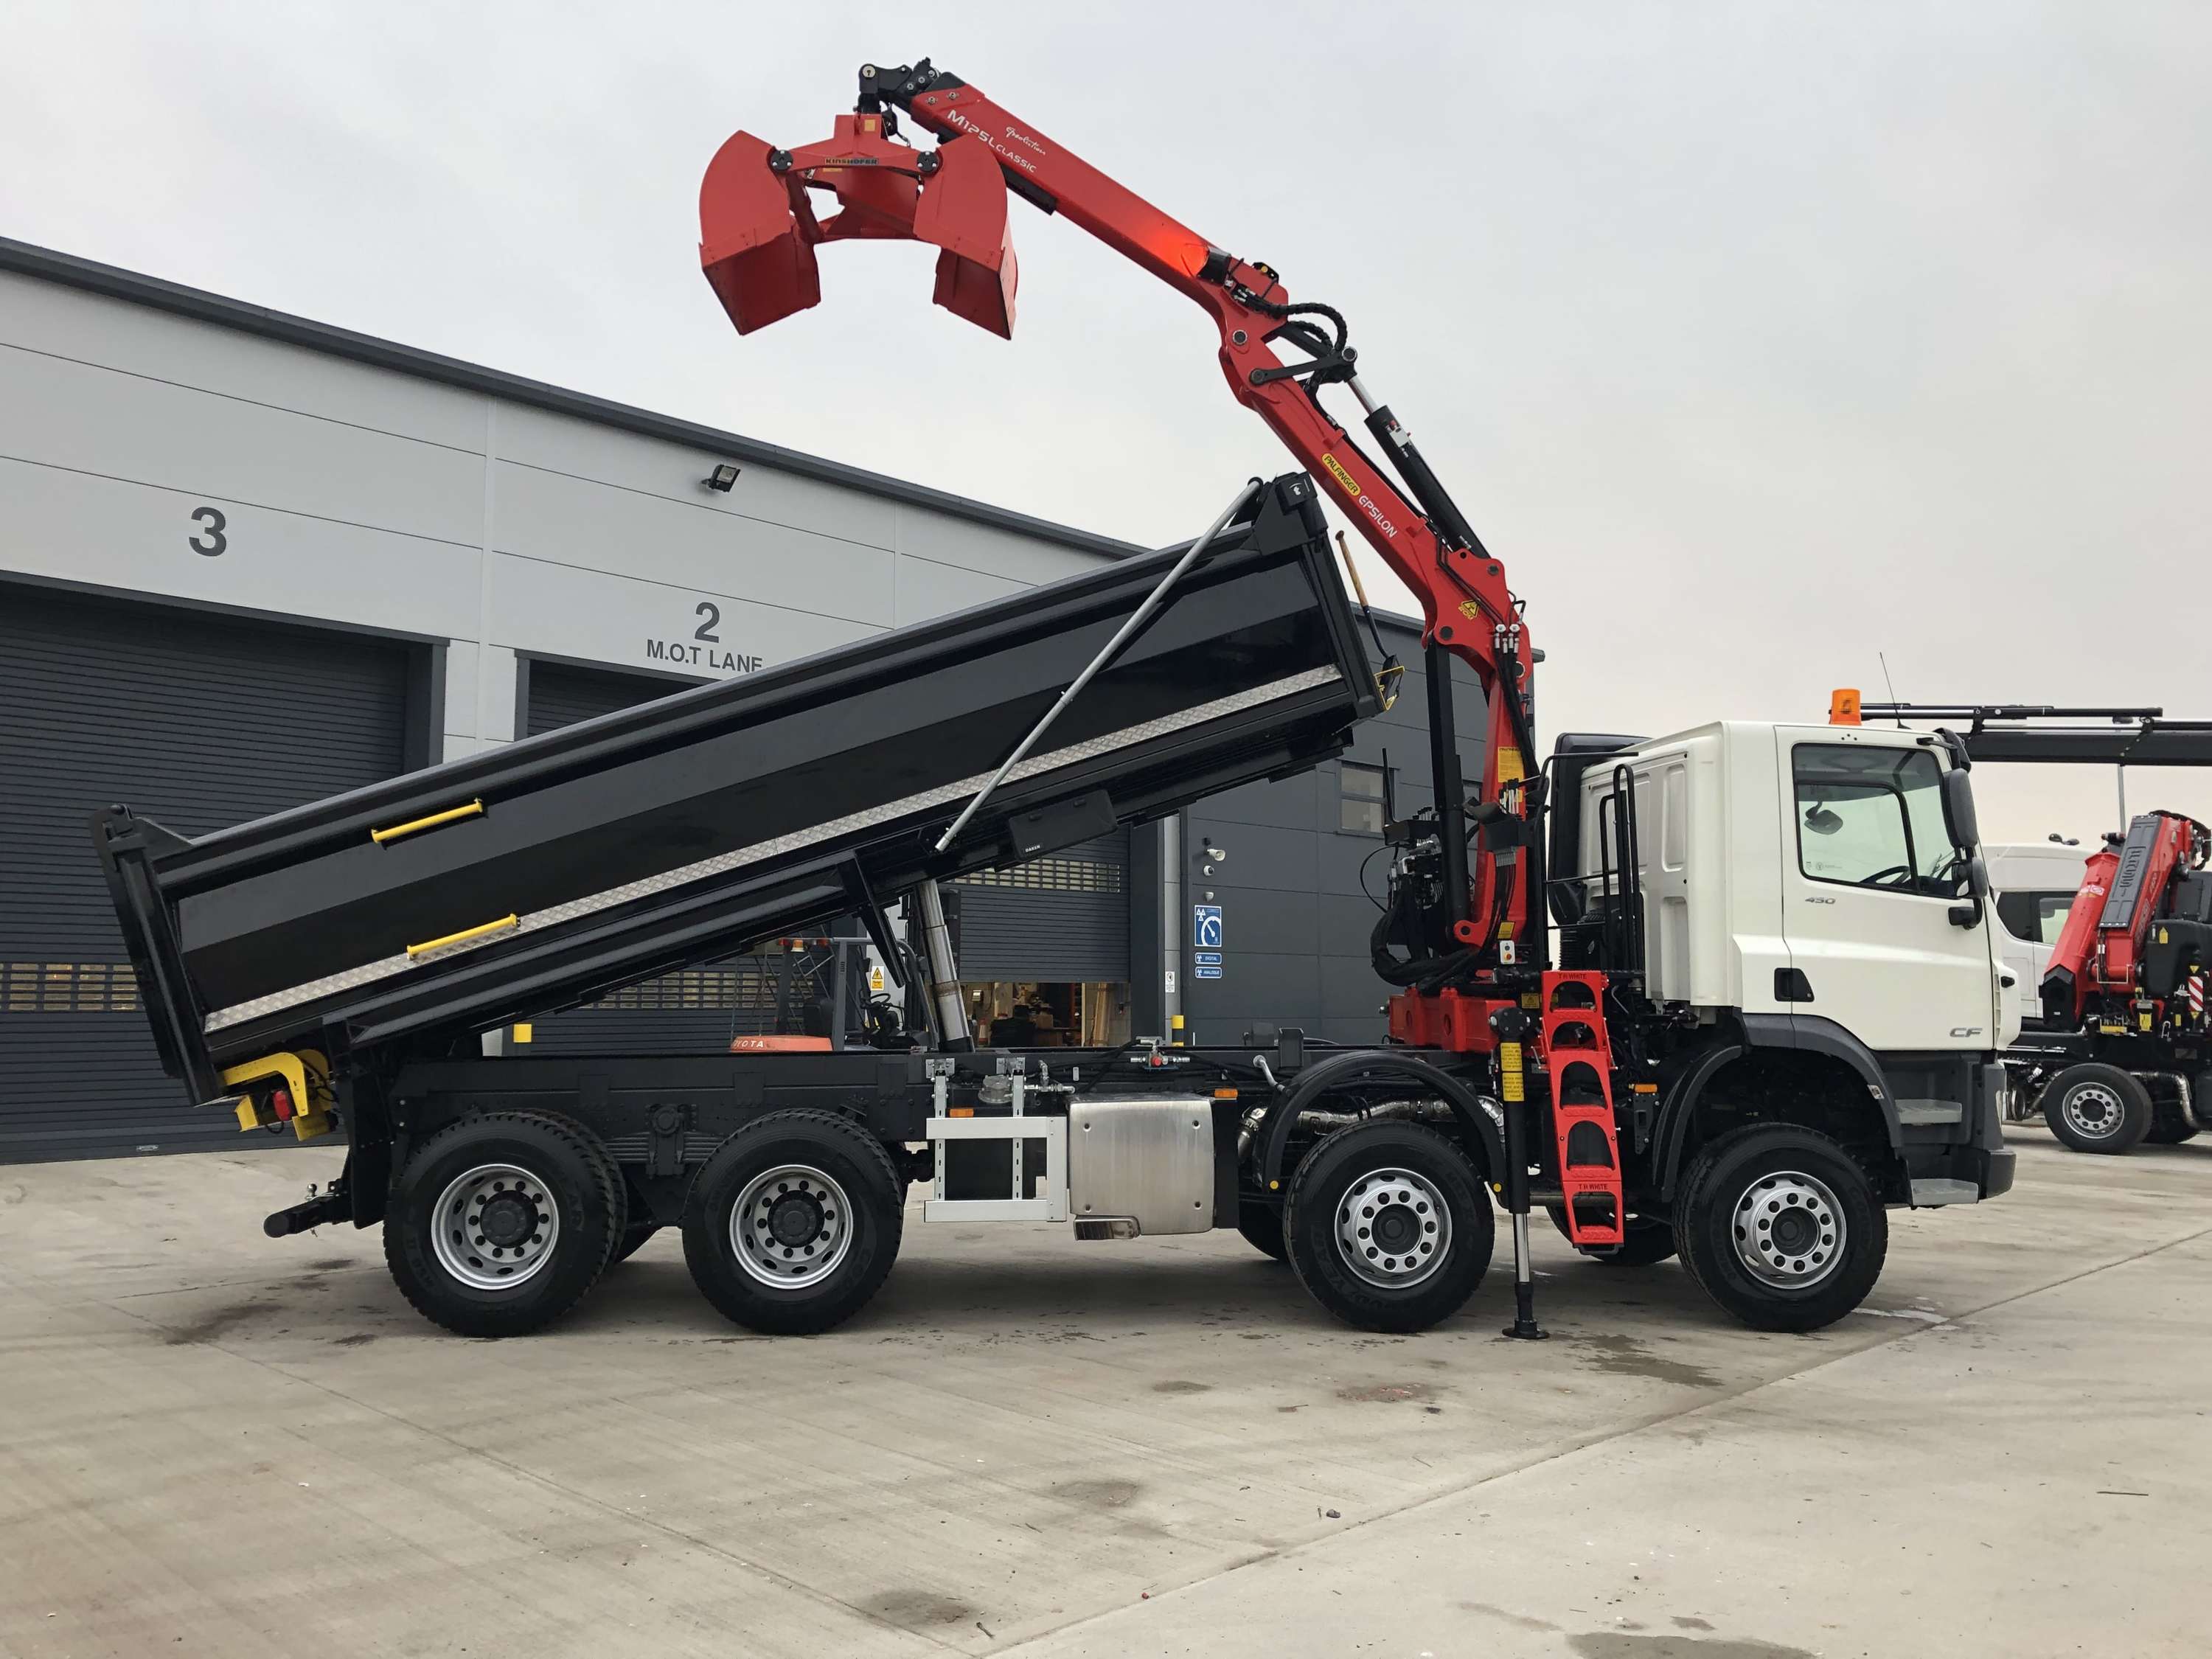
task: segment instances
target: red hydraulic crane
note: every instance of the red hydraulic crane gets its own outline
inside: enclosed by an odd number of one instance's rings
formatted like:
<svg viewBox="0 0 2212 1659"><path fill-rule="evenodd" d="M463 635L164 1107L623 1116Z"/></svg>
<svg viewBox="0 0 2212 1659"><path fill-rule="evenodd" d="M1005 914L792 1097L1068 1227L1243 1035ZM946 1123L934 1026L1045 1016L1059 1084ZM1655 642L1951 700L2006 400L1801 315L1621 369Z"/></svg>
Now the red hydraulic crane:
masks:
<svg viewBox="0 0 2212 1659"><path fill-rule="evenodd" d="M1391 1005L1391 1034L1417 1045L1479 1052L1514 1034L1492 1029L1491 1015L1520 1006L1516 970L1548 967L1531 896L1540 891L1540 787L1530 708L1532 644L1500 562L1488 552L1393 413L1363 385L1344 318L1328 305L1292 301L1273 268L1228 252L1138 197L962 80L921 60L911 66L861 68L857 106L823 143L787 151L741 131L721 146L701 188L702 256L707 276L740 333L759 328L819 301L815 246L836 240L913 239L939 246L935 302L993 332L1011 337L1018 271L1007 231L1009 192L1066 218L1200 305L1216 324L1219 363L1233 397L1258 414L1339 503L1423 607L1442 902ZM1447 658L1471 665L1488 702L1486 759L1471 814L1457 760ZM1367 431L1398 477L1395 483L1321 404L1322 388L1341 381L1362 404ZM915 148L898 131L901 112L940 140L934 150ZM841 210L818 220L809 192L831 195ZM1480 826L1470 869L1468 818Z"/></svg>
<svg viewBox="0 0 2212 1659"><path fill-rule="evenodd" d="M2201 1024L2203 1015L2202 980L2175 970L2203 955L2210 930L2194 911L2203 907L2204 878L2185 881L2212 860L2212 830L2183 815L2160 811L2143 814L2087 861L2084 880L2051 953L2041 990L2048 1018L2078 1024L2094 1012L2106 1027L2150 1030L2178 990L2185 994L2172 1012L2180 1021ZM2163 954L2172 961L2150 962L2153 950L2174 945ZM2185 993L2194 986L2194 1007Z"/></svg>

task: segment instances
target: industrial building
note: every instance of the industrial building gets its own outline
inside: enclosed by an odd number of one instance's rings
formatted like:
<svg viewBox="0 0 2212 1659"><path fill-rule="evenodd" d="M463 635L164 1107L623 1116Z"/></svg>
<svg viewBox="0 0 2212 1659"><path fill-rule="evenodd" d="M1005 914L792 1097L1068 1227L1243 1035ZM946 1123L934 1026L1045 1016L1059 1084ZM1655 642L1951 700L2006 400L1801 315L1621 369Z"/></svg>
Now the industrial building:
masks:
<svg viewBox="0 0 2212 1659"><path fill-rule="evenodd" d="M0 1161L235 1145L229 1120L195 1119L159 1069L85 828L92 808L116 799L191 836L1048 581L1137 550L1112 538L17 242L0 247ZM1408 665L1396 707L1359 729L1343 763L1216 797L1181 815L949 887L970 1007L1006 1041L1110 1041L1167 1029L1176 1012L1205 1042L1289 1024L1334 1042L1379 1039L1382 990L1368 964L1387 773L1401 814L1426 805L1425 692L1414 628L1383 618L1384 643ZM788 1014L793 957L775 951L665 976L531 1024L527 1040L556 1047L710 1051ZM1471 682L1455 686L1462 734L1482 731L1480 696ZM1463 736L1468 773L1479 776L1479 739Z"/></svg>

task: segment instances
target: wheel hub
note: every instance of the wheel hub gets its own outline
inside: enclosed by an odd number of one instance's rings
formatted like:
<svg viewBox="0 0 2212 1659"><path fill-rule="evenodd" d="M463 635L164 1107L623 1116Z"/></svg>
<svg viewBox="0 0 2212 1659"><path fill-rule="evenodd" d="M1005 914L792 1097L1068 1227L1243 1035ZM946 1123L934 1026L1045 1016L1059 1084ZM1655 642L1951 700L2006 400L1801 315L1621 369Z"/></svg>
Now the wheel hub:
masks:
<svg viewBox="0 0 2212 1659"><path fill-rule="evenodd" d="M477 1215L477 1226L492 1246L501 1248L514 1246L535 1231L538 1215L534 1206L516 1193L501 1192L484 1203Z"/></svg>
<svg viewBox="0 0 2212 1659"><path fill-rule="evenodd" d="M2118 1133L2124 1115L2118 1097L2110 1090L2099 1084L2083 1084L2069 1091L2062 1103L2062 1109L2070 1127L2088 1139L2104 1139Z"/></svg>
<svg viewBox="0 0 2212 1659"><path fill-rule="evenodd" d="M1386 1169L1358 1176L1340 1201L1335 1236L1340 1258L1363 1281L1385 1289L1407 1289L1430 1278L1448 1255L1451 1239L1450 1215L1439 1190L1425 1177L1404 1169Z"/></svg>
<svg viewBox="0 0 2212 1659"><path fill-rule="evenodd" d="M1820 1283L1834 1272L1842 1260L1846 1237L1841 1206L1832 1189L1816 1177L1796 1170L1761 1175L1747 1188L1735 1206L1731 1223L1736 1250L1742 1265L1763 1284L1801 1289Z"/></svg>
<svg viewBox="0 0 2212 1659"><path fill-rule="evenodd" d="M449 1182L432 1213L431 1241L434 1257L448 1274L473 1290L495 1291L514 1290L533 1278L551 1258L562 1228L559 1209L545 1183L534 1173L515 1164L489 1164L471 1169Z"/></svg>
<svg viewBox="0 0 2212 1659"><path fill-rule="evenodd" d="M804 1288L826 1279L847 1257L854 1237L851 1206L841 1185L817 1167L786 1165L766 1170L749 1182L732 1207L729 1223L730 1243L740 1266L755 1280L782 1290Z"/></svg>
<svg viewBox="0 0 2212 1659"><path fill-rule="evenodd" d="M768 1208L766 1231L778 1246L801 1247L817 1242L823 1229L823 1205L811 1192L802 1192L779 1196Z"/></svg>

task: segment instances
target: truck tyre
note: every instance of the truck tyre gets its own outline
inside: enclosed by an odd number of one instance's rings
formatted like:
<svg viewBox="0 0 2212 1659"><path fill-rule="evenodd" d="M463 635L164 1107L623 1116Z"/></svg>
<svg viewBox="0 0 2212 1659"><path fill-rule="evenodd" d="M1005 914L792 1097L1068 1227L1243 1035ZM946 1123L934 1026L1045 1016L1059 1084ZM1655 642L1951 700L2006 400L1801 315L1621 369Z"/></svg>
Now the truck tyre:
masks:
<svg viewBox="0 0 2212 1659"><path fill-rule="evenodd" d="M842 1115L824 1110L795 1109L767 1113L731 1135L702 1167L692 1185L683 1224L686 1260L695 1280L715 1308L737 1324L770 1334L804 1334L829 1330L857 1312L873 1296L891 1268L901 1243L903 1213L902 1187L882 1144Z"/></svg>
<svg viewBox="0 0 2212 1659"><path fill-rule="evenodd" d="M1674 1224L1676 1244L1694 1279L1720 1307L1754 1329L1804 1333L1825 1328L1857 1307L1877 1280L1887 1256L1887 1216L1865 1172L1838 1144L1823 1135L1790 1124L1755 1124L1729 1133L1700 1148L1685 1177Z"/></svg>
<svg viewBox="0 0 2212 1659"><path fill-rule="evenodd" d="M1587 1259L1619 1267L1634 1267L1655 1265L1675 1256L1677 1250L1672 1224L1658 1217L1631 1216L1622 1245L1610 1252L1588 1255ZM1564 1206L1546 1204L1545 1208L1558 1232L1571 1243Z"/></svg>
<svg viewBox="0 0 2212 1659"><path fill-rule="evenodd" d="M616 1245L609 1266L617 1264L627 1260L661 1229L659 1224L647 1221L631 1224L623 1231Z"/></svg>
<svg viewBox="0 0 2212 1659"><path fill-rule="evenodd" d="M555 1126L576 1137L600 1164L612 1196L607 1267L625 1258L635 1246L623 1247L630 1230L629 1188L619 1166L599 1138L574 1120L554 1111L533 1109L518 1112L515 1115L532 1117Z"/></svg>
<svg viewBox="0 0 2212 1659"><path fill-rule="evenodd" d="M1464 1151L1435 1130L1401 1120L1377 1120L1340 1128L1317 1143L1297 1165L1288 1185L1281 1225L1290 1261L1307 1291L1328 1311L1358 1328L1394 1333L1422 1331L1457 1312L1476 1289L1492 1258L1494 1227L1490 1196Z"/></svg>
<svg viewBox="0 0 2212 1659"><path fill-rule="evenodd" d="M2179 1145L2193 1139L2200 1133L2199 1127L2184 1111L2178 1102L2154 1102L2152 1123L2144 1136L2144 1143L2154 1145Z"/></svg>
<svg viewBox="0 0 2212 1659"><path fill-rule="evenodd" d="M1276 1262L1283 1262L1288 1258L1284 1232L1284 1216L1282 1207L1245 1199L1239 1203L1237 1228L1241 1236L1256 1249Z"/></svg>
<svg viewBox="0 0 2212 1659"><path fill-rule="evenodd" d="M465 1119L438 1132L416 1150L394 1182L384 1224L384 1251L392 1276L410 1304L431 1322L465 1337L523 1335L544 1328L573 1308L596 1281L609 1258L618 1200L608 1181L606 1163L587 1136L561 1120L526 1113L498 1113Z"/></svg>
<svg viewBox="0 0 2212 1659"><path fill-rule="evenodd" d="M2039 1102L2050 1133L2064 1146L2075 1152L2110 1155L2125 1153L2143 1139L2152 1127L2154 1112L2151 1097L2141 1080L2118 1066L2100 1062L2084 1062L2062 1071L2045 1088Z"/></svg>

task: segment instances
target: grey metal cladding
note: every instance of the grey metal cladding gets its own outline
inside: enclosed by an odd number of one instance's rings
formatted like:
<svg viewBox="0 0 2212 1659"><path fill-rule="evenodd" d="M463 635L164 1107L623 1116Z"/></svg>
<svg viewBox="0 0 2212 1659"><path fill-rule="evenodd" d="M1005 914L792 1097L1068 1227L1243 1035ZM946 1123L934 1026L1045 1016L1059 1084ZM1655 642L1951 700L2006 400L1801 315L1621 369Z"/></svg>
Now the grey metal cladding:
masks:
<svg viewBox="0 0 2212 1659"><path fill-rule="evenodd" d="M839 485L1103 556L1119 558L1149 550L722 430L606 400L20 241L0 236L0 268L453 386L629 431Z"/></svg>

